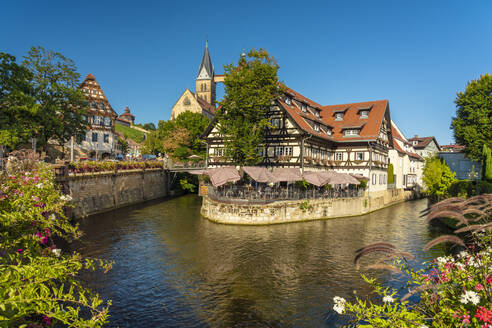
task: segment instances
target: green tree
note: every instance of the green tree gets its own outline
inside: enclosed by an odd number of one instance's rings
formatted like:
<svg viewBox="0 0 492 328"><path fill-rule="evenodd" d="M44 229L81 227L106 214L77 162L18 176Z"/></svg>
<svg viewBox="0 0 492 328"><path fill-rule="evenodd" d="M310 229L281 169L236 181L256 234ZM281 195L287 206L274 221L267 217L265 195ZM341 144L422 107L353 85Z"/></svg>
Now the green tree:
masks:
<svg viewBox="0 0 492 328"><path fill-rule="evenodd" d="M156 129L155 124L151 122L149 123L145 123L143 126L143 128L149 131L155 131Z"/></svg>
<svg viewBox="0 0 492 328"><path fill-rule="evenodd" d="M118 142L120 143L121 147L122 154L124 155L128 154L129 150L129 144L127 140L126 139L128 138L124 138L118 137Z"/></svg>
<svg viewBox="0 0 492 328"><path fill-rule="evenodd" d="M427 192L431 198L438 199L448 196L448 191L451 185L457 181L455 178L455 174L444 161L436 157L430 157L426 159L425 166L423 170L423 180Z"/></svg>
<svg viewBox="0 0 492 328"><path fill-rule="evenodd" d="M241 56L236 66L232 64L225 66L225 98L220 102L221 108L217 113L218 129L221 134L225 136L224 141L226 156L238 164L254 165L260 162L259 149L264 142L266 131L269 126L269 122L266 113L279 94L280 90L277 73L279 67L274 59L263 49L258 50L253 49L245 56Z"/></svg>
<svg viewBox="0 0 492 328"><path fill-rule="evenodd" d="M194 154L203 157L205 154L205 142L199 138L211 122L206 117L199 113L195 113L187 111L179 115L175 120L163 121L159 121L158 128L147 136L143 148L146 153L151 153L156 154L160 152L169 154L173 159L182 161L187 160L187 157Z"/></svg>
<svg viewBox="0 0 492 328"><path fill-rule="evenodd" d="M456 117L454 117L451 124L451 128L454 132L454 137L457 143L466 146L465 151L470 158L477 161L483 161L482 149L482 145L485 144L492 149L492 75L486 74L480 77L480 79L471 81L466 87L465 92L459 92L455 101L457 106Z"/></svg>
<svg viewBox="0 0 492 328"><path fill-rule="evenodd" d="M15 149L19 144L28 142L28 139L36 134L38 130L38 111L39 107L36 103L34 96L34 90L31 83L29 83L33 75L25 68L17 64L14 56L4 53L0 53L0 144Z"/></svg>
<svg viewBox="0 0 492 328"><path fill-rule="evenodd" d="M483 147L483 151L482 156L483 154L482 173L482 179L485 180L492 181L492 158L491 149L484 144Z"/></svg>
<svg viewBox="0 0 492 328"><path fill-rule="evenodd" d="M389 164L388 165L388 184L393 184L394 182L394 167L392 163L391 163Z"/></svg>
<svg viewBox="0 0 492 328"><path fill-rule="evenodd" d="M34 87L34 95L39 108L37 120L39 125L38 130L38 138L41 146L46 146L49 139L55 139L62 148L73 135L79 143L83 138L88 128L87 117L88 103L83 93L79 88L79 84L80 76L73 61L65 57L60 53L47 50L41 47L32 47L23 61L22 65L30 71L32 77L31 82Z"/></svg>

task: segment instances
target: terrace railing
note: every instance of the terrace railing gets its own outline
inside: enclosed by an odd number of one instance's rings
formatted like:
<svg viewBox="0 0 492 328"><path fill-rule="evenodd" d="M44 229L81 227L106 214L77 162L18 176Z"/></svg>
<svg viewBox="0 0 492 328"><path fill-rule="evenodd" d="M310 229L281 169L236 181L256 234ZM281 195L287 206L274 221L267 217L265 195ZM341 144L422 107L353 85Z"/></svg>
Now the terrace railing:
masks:
<svg viewBox="0 0 492 328"><path fill-rule="evenodd" d="M257 189L247 186L224 186L215 188L209 185L208 196L216 200L229 201L231 200L245 202L269 202L285 200L319 199L353 198L364 196L364 190L360 189L345 189L341 190L331 189L329 190L320 188L320 189L287 188L271 188Z"/></svg>

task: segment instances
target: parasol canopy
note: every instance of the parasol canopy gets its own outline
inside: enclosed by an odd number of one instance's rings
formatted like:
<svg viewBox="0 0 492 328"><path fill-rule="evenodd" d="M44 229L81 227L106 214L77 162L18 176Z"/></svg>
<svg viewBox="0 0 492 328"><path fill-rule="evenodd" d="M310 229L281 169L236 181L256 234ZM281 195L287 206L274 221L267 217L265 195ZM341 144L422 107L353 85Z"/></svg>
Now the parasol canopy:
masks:
<svg viewBox="0 0 492 328"><path fill-rule="evenodd" d="M243 169L246 174L247 174L254 180L261 183L270 182L274 182L274 177L272 173L266 168L264 167L260 167L244 166Z"/></svg>
<svg viewBox="0 0 492 328"><path fill-rule="evenodd" d="M274 168L272 173L274 177L274 182L293 182L300 181L302 180L302 176L301 172L299 168Z"/></svg>
<svg viewBox="0 0 492 328"><path fill-rule="evenodd" d="M206 170L209 176L213 186L216 187L223 185L229 182L235 182L241 179L241 178L236 168L231 166L226 166L228 167L224 167L209 169Z"/></svg>
<svg viewBox="0 0 492 328"><path fill-rule="evenodd" d="M189 159L201 159L203 158L197 155L194 154L187 157Z"/></svg>
<svg viewBox="0 0 492 328"><path fill-rule="evenodd" d="M331 185L344 184L348 184L359 185L360 181L348 174L341 173L332 171L328 172L327 172L330 176L329 184Z"/></svg>
<svg viewBox="0 0 492 328"><path fill-rule="evenodd" d="M358 180L360 181L363 180L365 181L369 181L369 178L359 174L349 174Z"/></svg>
<svg viewBox="0 0 492 328"><path fill-rule="evenodd" d="M320 187L318 186L323 186L329 183L331 178L331 176L328 172L324 172L306 171L308 172L304 172L303 177L307 182L311 184Z"/></svg>

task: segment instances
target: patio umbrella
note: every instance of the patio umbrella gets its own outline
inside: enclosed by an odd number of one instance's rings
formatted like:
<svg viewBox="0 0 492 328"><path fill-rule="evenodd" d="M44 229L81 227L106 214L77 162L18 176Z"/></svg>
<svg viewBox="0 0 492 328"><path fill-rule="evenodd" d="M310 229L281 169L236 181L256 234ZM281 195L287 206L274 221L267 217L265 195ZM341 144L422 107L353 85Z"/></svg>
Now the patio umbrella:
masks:
<svg viewBox="0 0 492 328"><path fill-rule="evenodd" d="M329 172L321 172L307 171L309 172L304 172L303 177L307 182L318 187L326 185L330 181L331 177L331 175L329 174L325 174Z"/></svg>
<svg viewBox="0 0 492 328"><path fill-rule="evenodd" d="M362 180L369 181L369 178L359 174L349 174L358 180L360 181Z"/></svg>
<svg viewBox="0 0 492 328"><path fill-rule="evenodd" d="M257 182L263 183L268 182L272 182L274 181L274 177L272 173L268 171L268 169L264 167L260 167L244 166L243 168L244 172L248 174L251 178Z"/></svg>
<svg viewBox="0 0 492 328"><path fill-rule="evenodd" d="M330 185L345 184L351 184L358 185L360 184L359 180L348 174L341 173L332 171L328 172L330 176L329 183Z"/></svg>
<svg viewBox="0 0 492 328"><path fill-rule="evenodd" d="M275 181L273 182L293 182L300 181L302 180L302 176L301 172L299 168L274 168L272 173L274 177Z"/></svg>
<svg viewBox="0 0 492 328"><path fill-rule="evenodd" d="M216 187L223 185L229 182L235 182L241 179L241 178L236 168L231 166L227 166L229 167L222 167L210 169L207 170L207 173L209 176L213 186Z"/></svg>
<svg viewBox="0 0 492 328"><path fill-rule="evenodd" d="M187 157L189 159L201 159L203 158L197 155L194 154Z"/></svg>

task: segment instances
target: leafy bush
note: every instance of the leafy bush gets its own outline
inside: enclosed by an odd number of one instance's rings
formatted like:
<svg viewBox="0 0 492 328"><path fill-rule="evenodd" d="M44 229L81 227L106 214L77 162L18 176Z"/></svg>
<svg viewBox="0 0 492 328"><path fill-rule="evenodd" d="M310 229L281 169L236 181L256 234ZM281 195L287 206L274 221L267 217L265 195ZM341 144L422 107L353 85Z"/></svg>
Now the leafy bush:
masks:
<svg viewBox="0 0 492 328"><path fill-rule="evenodd" d="M487 194L492 193L492 183L487 181L481 180L478 181L474 180L458 180L450 186L448 191L450 196L455 197L471 197L476 195Z"/></svg>
<svg viewBox="0 0 492 328"><path fill-rule="evenodd" d="M51 326L57 323L73 327L99 327L107 322L109 302L104 304L98 295L92 293L75 278L84 270L95 270L97 266L109 271L111 264L89 259L83 259L78 253L66 254L54 244L54 238L72 240L80 237L81 233L78 229L77 225L73 225L64 213L64 207L69 204L71 197L60 193L54 182L54 175L50 168L41 164L31 163L15 163L7 172L3 172L0 176L0 326L5 327L40 327Z"/></svg>
<svg viewBox="0 0 492 328"><path fill-rule="evenodd" d="M102 161L89 161L85 162L73 162L69 164L69 169L71 173L81 173L108 172L118 170L118 171L125 170L141 169L158 168L164 168L164 163L159 161L132 162L124 162Z"/></svg>
<svg viewBox="0 0 492 328"><path fill-rule="evenodd" d="M392 163L388 164L388 184L393 184L395 182L394 179L394 167Z"/></svg>

